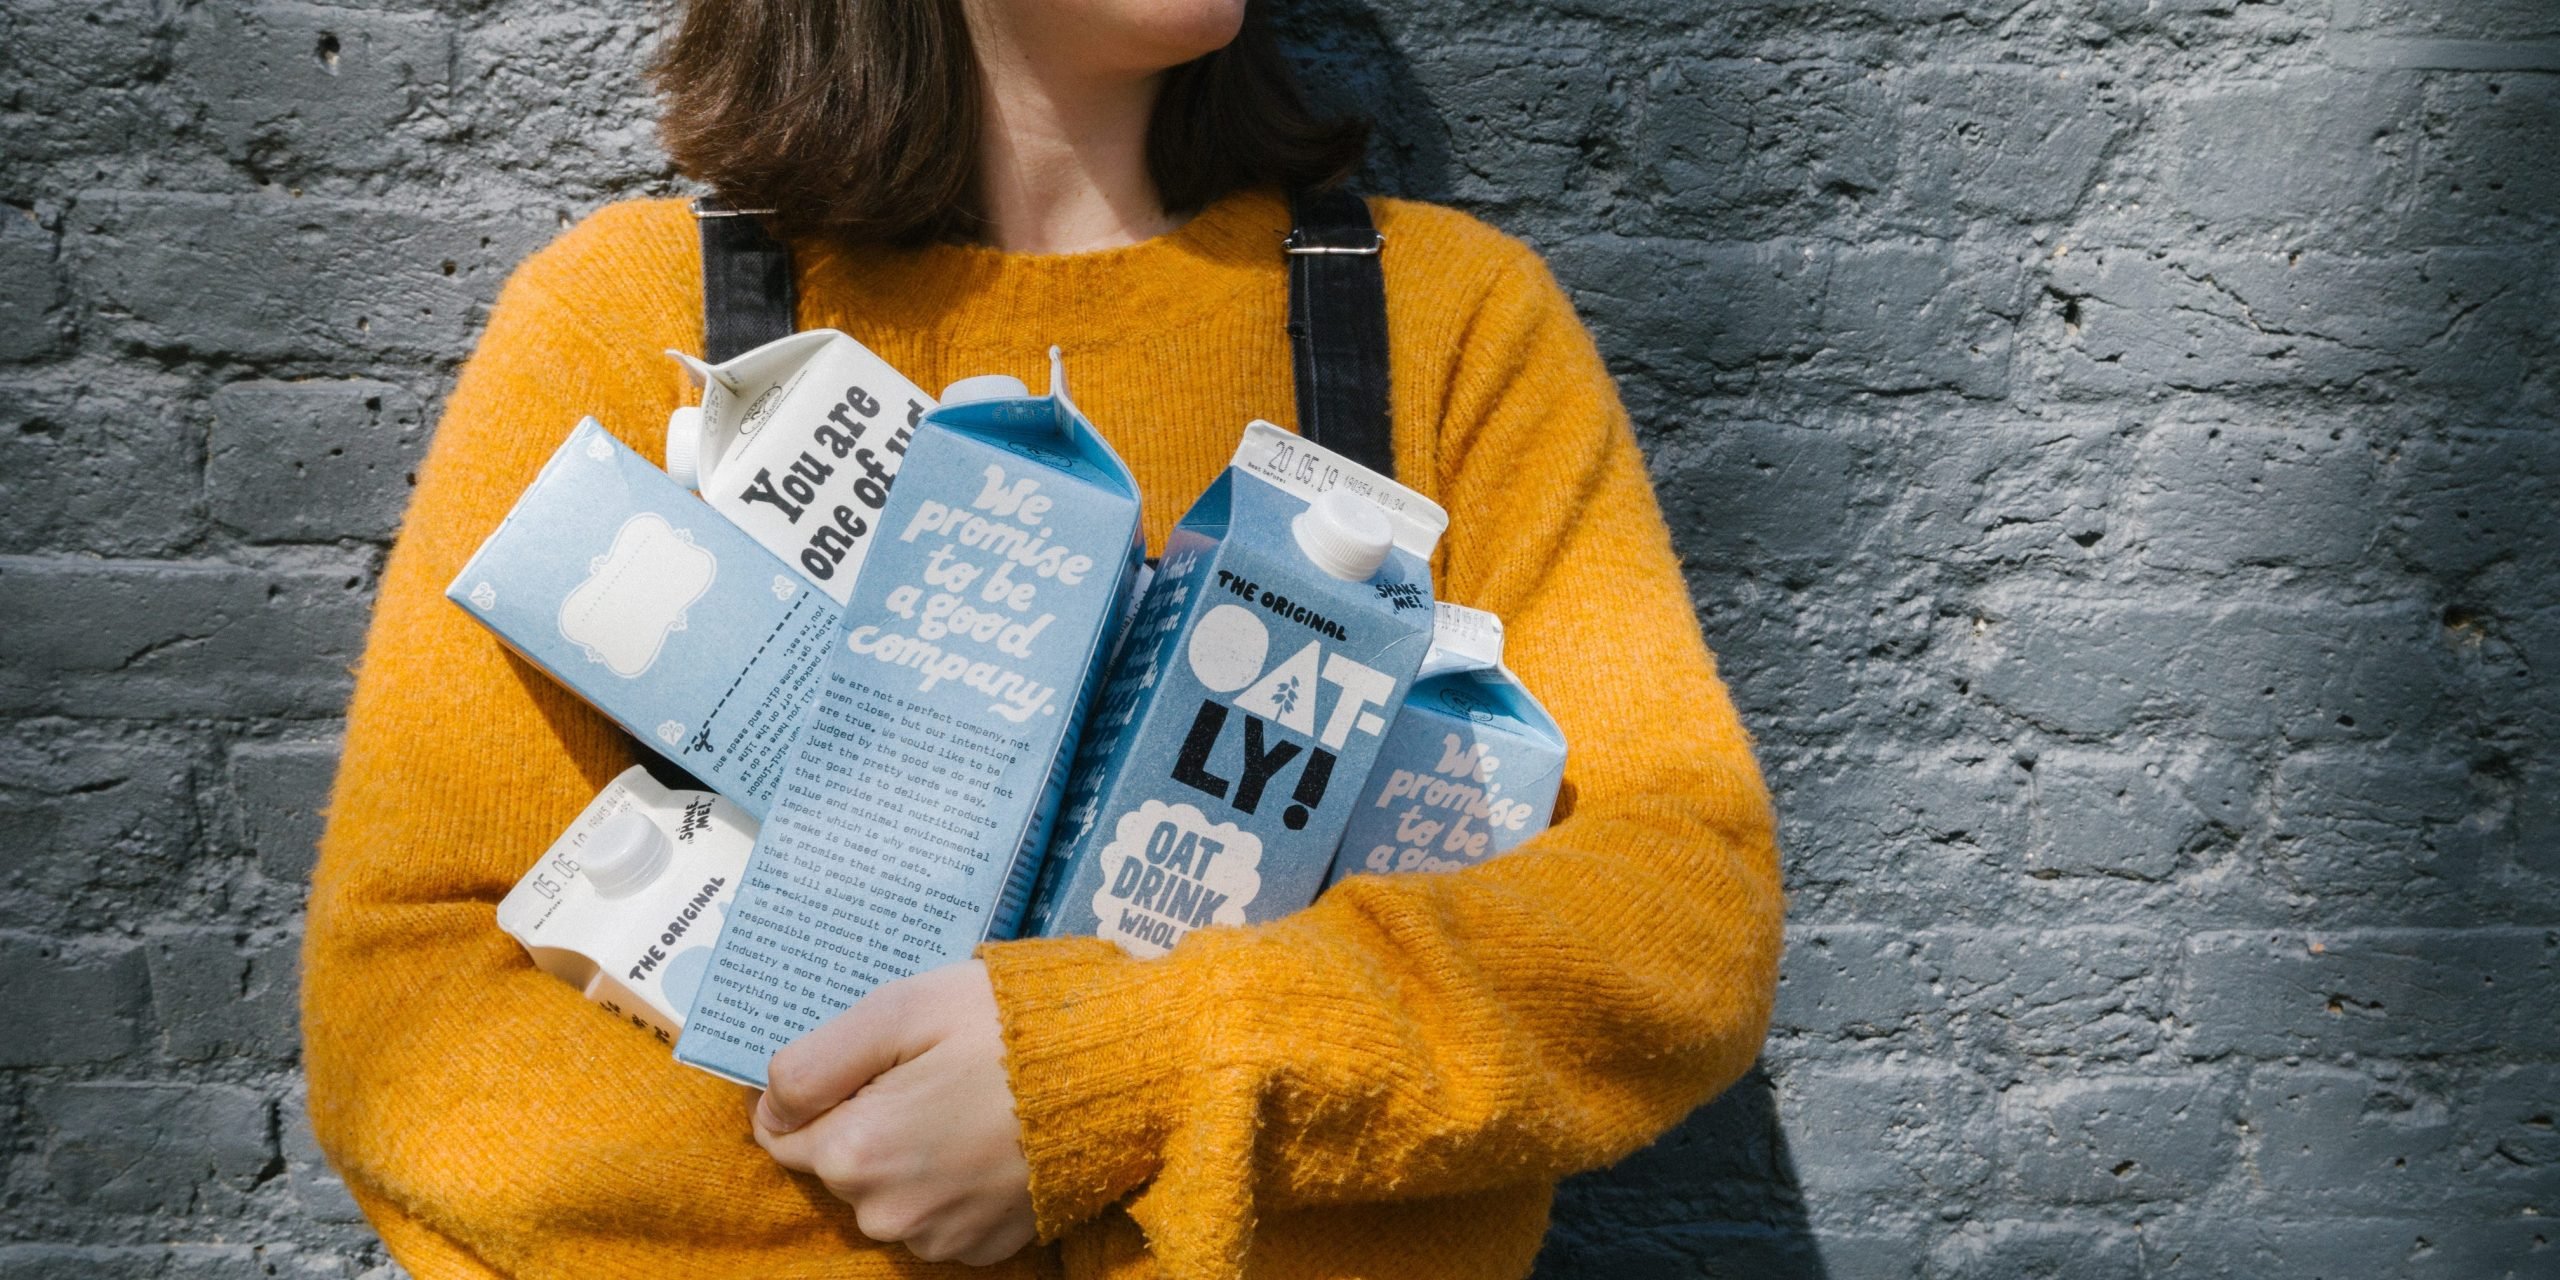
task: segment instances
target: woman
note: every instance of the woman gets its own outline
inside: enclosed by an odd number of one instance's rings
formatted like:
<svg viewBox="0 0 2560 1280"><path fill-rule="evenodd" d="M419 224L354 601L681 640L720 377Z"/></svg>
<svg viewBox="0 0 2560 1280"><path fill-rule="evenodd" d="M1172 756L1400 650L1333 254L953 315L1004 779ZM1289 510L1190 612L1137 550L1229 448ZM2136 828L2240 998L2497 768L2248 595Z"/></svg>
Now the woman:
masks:
<svg viewBox="0 0 2560 1280"><path fill-rule="evenodd" d="M701 347L696 228L681 201L630 201L601 209L517 270L450 402L383 583L309 914L304 1015L316 1131L395 1254L418 1276L898 1275L941 1259L1077 1275L1520 1275L1535 1255L1555 1179L1631 1152L1742 1073L1757 1051L1773 988L1780 902L1770 818L1747 743L1712 669L1626 418L1591 343L1534 253L1457 212L1374 201L1385 248L1399 475L1453 513L1436 571L1441 596L1504 615L1512 664L1562 721L1575 751L1557 827L1517 852L1465 873L1354 878L1278 924L1197 932L1169 957L1141 963L1094 939L1018 941L879 991L782 1054L763 1099L680 1067L533 969L492 922L492 903L635 748L437 596L578 416L591 413L646 453L686 386L662 349ZM1153 543L1220 468L1248 416L1292 419L1281 189L1340 175L1357 159L1357 137L1305 114L1259 21L1234 0L696 0L661 63L671 152L737 204L772 206L795 244L800 326L846 329L929 388L966 373L1039 374L1048 343L1066 348L1081 402L1139 476Z"/></svg>

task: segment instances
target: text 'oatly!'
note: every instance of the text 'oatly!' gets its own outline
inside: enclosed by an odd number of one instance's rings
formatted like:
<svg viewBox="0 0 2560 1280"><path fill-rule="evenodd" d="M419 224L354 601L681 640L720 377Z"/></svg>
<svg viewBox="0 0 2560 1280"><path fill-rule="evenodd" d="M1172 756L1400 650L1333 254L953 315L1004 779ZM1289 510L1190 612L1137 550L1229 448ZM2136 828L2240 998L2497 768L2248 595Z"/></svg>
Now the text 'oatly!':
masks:
<svg viewBox="0 0 2560 1280"><path fill-rule="evenodd" d="M1274 919L1314 900L1381 741L1428 647L1433 619L1428 558L1447 518L1428 500L1265 422L1251 425L1236 459L1177 525L1107 685L1077 763L1065 822L1044 874L1033 929L1041 934L1106 936L1141 957L1163 954L1195 927Z"/></svg>

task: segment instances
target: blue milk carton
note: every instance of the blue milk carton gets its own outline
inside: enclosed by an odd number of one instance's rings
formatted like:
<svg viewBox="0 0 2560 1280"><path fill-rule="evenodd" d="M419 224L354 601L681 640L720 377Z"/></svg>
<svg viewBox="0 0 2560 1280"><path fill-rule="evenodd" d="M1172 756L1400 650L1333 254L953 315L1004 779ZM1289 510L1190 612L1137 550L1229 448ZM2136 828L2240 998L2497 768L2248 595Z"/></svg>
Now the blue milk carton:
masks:
<svg viewBox="0 0 2560 1280"><path fill-rule="evenodd" d="M1431 640L1430 553L1447 519L1430 501L1267 423L1253 423L1234 464L1201 496L1174 531L1096 713L1070 789L1068 821L1045 869L1034 929L1046 935L1102 935L1141 957L1163 954L1193 928L1271 919L1307 905L1318 893L1363 779Z"/></svg>
<svg viewBox="0 0 2560 1280"><path fill-rule="evenodd" d="M1327 884L1355 873L1461 869L1516 847L1548 826L1562 779L1567 747L1561 729L1525 686L1503 666L1501 621L1491 613L1442 602L1437 604L1433 647L1367 779Z"/></svg>
<svg viewBox="0 0 2560 1280"><path fill-rule="evenodd" d="M784 756L819 688L819 673L840 621L837 606L785 563L590 419L581 420L502 522L448 586L446 594L523 656L757 819L763 818L781 776Z"/></svg>
<svg viewBox="0 0 2560 1280"><path fill-rule="evenodd" d="M1068 398L1054 351L1051 396L1031 398L1014 379L991 399L982 379L955 385L918 424L825 666L823 689L796 743L675 1053L678 1060L761 1088L771 1054L881 983L965 957L981 939L1011 937L1026 906L1064 786L1089 690L1098 683L1139 558L1139 499L1132 476Z"/></svg>

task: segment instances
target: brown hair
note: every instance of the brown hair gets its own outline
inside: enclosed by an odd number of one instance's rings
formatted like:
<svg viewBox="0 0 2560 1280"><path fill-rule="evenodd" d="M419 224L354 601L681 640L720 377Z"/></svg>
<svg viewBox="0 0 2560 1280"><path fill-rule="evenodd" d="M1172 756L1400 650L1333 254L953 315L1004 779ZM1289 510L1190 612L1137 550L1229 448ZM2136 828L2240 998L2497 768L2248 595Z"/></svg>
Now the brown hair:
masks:
<svg viewBox="0 0 2560 1280"><path fill-rule="evenodd" d="M978 69L959 0L686 0L684 17L650 68L665 101L660 133L678 168L741 208L772 208L782 231L854 242L914 243L972 236L983 226L975 192L980 120ZM1149 172L1169 212L1188 213L1246 186L1311 187L1339 181L1360 163L1368 132L1365 120L1319 117L1309 108L1263 16L1264 0L1249 0L1241 32L1229 46L1166 72L1146 140Z"/></svg>

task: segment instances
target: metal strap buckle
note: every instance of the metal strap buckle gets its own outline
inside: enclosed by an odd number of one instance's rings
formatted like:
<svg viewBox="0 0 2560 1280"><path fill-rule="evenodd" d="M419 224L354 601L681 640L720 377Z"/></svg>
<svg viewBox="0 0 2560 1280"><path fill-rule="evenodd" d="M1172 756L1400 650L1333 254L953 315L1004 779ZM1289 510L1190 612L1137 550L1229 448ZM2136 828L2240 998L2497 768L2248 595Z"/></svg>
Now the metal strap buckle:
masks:
<svg viewBox="0 0 2560 1280"><path fill-rule="evenodd" d="M715 197L695 197L691 202L691 210L696 219L744 216L765 216L777 214L778 210L771 208L734 208L721 203Z"/></svg>
<svg viewBox="0 0 2560 1280"><path fill-rule="evenodd" d="M1383 233L1371 229L1371 243L1365 247L1312 244L1303 241L1299 230L1293 229L1284 239L1283 245L1285 253L1293 256L1336 255L1374 256L1381 253L1385 240Z"/></svg>

